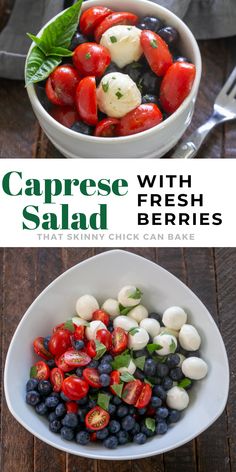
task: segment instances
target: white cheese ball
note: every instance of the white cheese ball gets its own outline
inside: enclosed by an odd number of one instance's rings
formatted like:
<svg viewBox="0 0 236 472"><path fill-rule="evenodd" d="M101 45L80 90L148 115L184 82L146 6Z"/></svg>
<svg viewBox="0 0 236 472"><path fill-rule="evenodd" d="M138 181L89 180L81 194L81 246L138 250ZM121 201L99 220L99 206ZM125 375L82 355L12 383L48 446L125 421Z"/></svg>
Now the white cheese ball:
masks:
<svg viewBox="0 0 236 472"><path fill-rule="evenodd" d="M191 351L195 351L199 349L201 343L201 339L199 334L195 327L189 324L184 324L181 328L180 332L179 333L179 340L180 344L183 349Z"/></svg>
<svg viewBox="0 0 236 472"><path fill-rule="evenodd" d="M140 327L144 328L152 338L153 338L159 334L160 332L160 324L157 320L150 318L144 318L140 323Z"/></svg>
<svg viewBox="0 0 236 472"><path fill-rule="evenodd" d="M128 113L133 110L140 105L142 100L140 91L134 81L126 74L115 72L106 75L102 78L99 85L97 89L97 99L98 107L100 111L106 114L110 117L120 118L124 116Z"/></svg>
<svg viewBox="0 0 236 472"><path fill-rule="evenodd" d="M140 305L139 305L135 307L128 313L128 317L129 317L135 320L139 323L146 318L148 318L148 311L144 306Z"/></svg>
<svg viewBox="0 0 236 472"><path fill-rule="evenodd" d="M121 305L125 307L132 307L139 304L141 300L141 295L139 299L135 298L132 298L132 296L136 294L137 288L134 286L129 285L123 287L118 294L118 300Z"/></svg>
<svg viewBox="0 0 236 472"><path fill-rule="evenodd" d="M86 294L78 298L76 302L76 311L79 316L80 317L88 321L92 319L92 313L98 309L99 309L99 305L95 297L91 295Z"/></svg>
<svg viewBox="0 0 236 472"><path fill-rule="evenodd" d="M183 410L188 407L189 401L189 397L187 393L183 388L177 386L173 386L170 390L167 391L167 397L166 402L168 407L174 409L179 410L179 411Z"/></svg>
<svg viewBox="0 0 236 472"><path fill-rule="evenodd" d="M84 319L77 317L73 317L72 320L73 324L75 324L77 326L88 326L89 324L89 322Z"/></svg>
<svg viewBox="0 0 236 472"><path fill-rule="evenodd" d="M182 326L182 325L186 323L187 319L187 315L185 311L180 307L176 306L173 306L166 309L163 314L162 320L165 326L167 327L179 331Z"/></svg>
<svg viewBox="0 0 236 472"><path fill-rule="evenodd" d="M107 331L107 328L105 324L98 320L93 320L95 321L91 321L89 325L86 329L85 331L85 335L88 340L93 340L96 338L96 334L98 330L102 329L106 329Z"/></svg>
<svg viewBox="0 0 236 472"><path fill-rule="evenodd" d="M139 60L143 52L141 45L140 38L141 34L141 30L134 26L124 25L118 25L110 28L103 34L100 43L110 51L111 59L120 69L131 63Z"/></svg>
<svg viewBox="0 0 236 472"><path fill-rule="evenodd" d="M127 372L132 375L133 375L136 369L136 365L134 364L133 360L130 360L130 362L128 366L126 367L121 367L117 370L121 373L123 373Z"/></svg>
<svg viewBox="0 0 236 472"><path fill-rule="evenodd" d="M114 318L120 314L119 304L118 300L110 298L103 303L102 308L103 310L109 314L111 318Z"/></svg>
<svg viewBox="0 0 236 472"><path fill-rule="evenodd" d="M147 332L144 328L138 327L136 332L133 334L129 334L128 339L128 345L129 349L138 350L142 349L148 344L149 340L149 336Z"/></svg>
<svg viewBox="0 0 236 472"><path fill-rule="evenodd" d="M171 353L175 352L175 351L177 347L177 341L175 337L175 336L168 334L161 334L154 337L153 342L154 343L159 345L163 347L161 349L156 351L158 355L163 356L167 355Z"/></svg>
<svg viewBox="0 0 236 472"><path fill-rule="evenodd" d="M161 335L162 333L165 334L170 334L176 337L177 338L178 338L179 332L170 328L165 327L161 327L160 330Z"/></svg>
<svg viewBox="0 0 236 472"><path fill-rule="evenodd" d="M208 371L208 367L206 363L203 359L196 357L190 357L186 359L185 359L182 364L182 371L186 377L187 377L193 380L198 380L202 379L206 376Z"/></svg>
<svg viewBox="0 0 236 472"><path fill-rule="evenodd" d="M114 328L120 327L126 331L128 332L129 330L133 328L138 327L138 323L135 320L124 315L120 315L114 319L113 324Z"/></svg>
<svg viewBox="0 0 236 472"><path fill-rule="evenodd" d="M183 363L184 360L186 359L184 355L179 353L178 354L178 355L180 359L179 364L178 362L178 367L181 367Z"/></svg>

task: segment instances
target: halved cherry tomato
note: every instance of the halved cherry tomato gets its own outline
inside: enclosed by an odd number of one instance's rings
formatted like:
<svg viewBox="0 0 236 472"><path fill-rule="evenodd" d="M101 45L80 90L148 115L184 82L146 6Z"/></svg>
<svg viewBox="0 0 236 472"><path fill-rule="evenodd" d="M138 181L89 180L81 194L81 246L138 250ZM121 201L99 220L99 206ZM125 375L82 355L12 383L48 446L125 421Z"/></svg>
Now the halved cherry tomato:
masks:
<svg viewBox="0 0 236 472"><path fill-rule="evenodd" d="M152 394L152 389L149 384L145 383L144 383L140 394L135 404L135 407L140 409L146 407L150 401Z"/></svg>
<svg viewBox="0 0 236 472"><path fill-rule="evenodd" d="M91 43L84 43L78 46L75 50L73 56L73 63L76 68L82 76L90 76L101 77L109 65L111 61L111 57L109 51L103 46L99 44L89 42Z"/></svg>
<svg viewBox="0 0 236 472"><path fill-rule="evenodd" d="M92 315L92 320L98 320L105 324L107 326L108 326L110 319L109 314L104 311L105 310L99 309L95 311L94 311Z"/></svg>
<svg viewBox="0 0 236 472"><path fill-rule="evenodd" d="M95 388L100 388L101 386L101 384L99 380L99 374L96 368L85 368L83 371L83 376L90 386L91 386Z"/></svg>
<svg viewBox="0 0 236 472"><path fill-rule="evenodd" d="M51 383L53 386L53 390L56 392L60 392L62 387L62 385L64 378L64 373L60 368L54 367L56 368L53 368L50 374L50 379Z"/></svg>
<svg viewBox="0 0 236 472"><path fill-rule="evenodd" d="M64 353L64 358L67 365L72 366L75 368L84 366L88 365L91 361L91 358L86 352L74 350L69 350Z"/></svg>
<svg viewBox="0 0 236 472"><path fill-rule="evenodd" d="M86 427L92 430L96 431L105 428L109 422L110 417L109 413L100 407L96 406L88 412L85 418L85 421Z"/></svg>
<svg viewBox="0 0 236 472"><path fill-rule="evenodd" d="M80 378L75 375L72 375L64 379L62 386L62 390L64 394L67 397L71 400L78 400L85 397L88 393L89 387L88 383L84 380Z"/></svg>
<svg viewBox="0 0 236 472"><path fill-rule="evenodd" d="M76 326L74 334L74 339L77 340L82 340L84 339L85 331L85 326L81 325L80 326Z"/></svg>
<svg viewBox="0 0 236 472"><path fill-rule="evenodd" d="M124 329L118 327L114 329L112 333L112 351L114 354L118 354L122 352L126 349L128 342L128 336Z"/></svg>
<svg viewBox="0 0 236 472"><path fill-rule="evenodd" d="M52 354L48 351L45 348L43 342L44 338L42 337L38 337L34 340L33 345L33 347L36 354L44 359L48 360L53 358Z"/></svg>
<svg viewBox="0 0 236 472"><path fill-rule="evenodd" d="M76 402L75 401L65 402L67 413L73 413L77 414L78 412L78 406Z"/></svg>
<svg viewBox="0 0 236 472"><path fill-rule="evenodd" d="M89 76L82 79L78 86L76 90L76 97L75 101L78 112L82 120L87 124L92 126L96 125L98 121L97 110L96 85L95 77Z"/></svg>
<svg viewBox="0 0 236 472"><path fill-rule="evenodd" d="M62 354L62 355L55 358L55 362L58 368L59 368L64 372L69 372L74 369L74 366L68 365L65 361L65 353Z"/></svg>
<svg viewBox="0 0 236 472"><path fill-rule="evenodd" d="M111 118L109 117L102 120L97 124L94 135L98 137L113 137L117 136L117 125L119 124L120 120L115 118Z"/></svg>
<svg viewBox="0 0 236 472"><path fill-rule="evenodd" d="M69 330L66 330L62 329L55 332L51 337L49 343L49 351L55 356L59 356L65 352L70 346L71 348L71 334Z"/></svg>
<svg viewBox="0 0 236 472"><path fill-rule="evenodd" d="M144 54L148 62L150 67L155 74L160 77L164 76L168 69L173 63L173 59L167 44L159 35L152 31L148 30L143 30L140 38L142 49L143 47Z"/></svg>
<svg viewBox="0 0 236 472"><path fill-rule="evenodd" d="M121 373L117 370L115 370L111 372L110 377L111 381L110 379L110 386L109 388L111 392L115 395L116 395L116 393L114 389L113 391L112 385L116 384L116 385L120 383L120 379Z"/></svg>
<svg viewBox="0 0 236 472"><path fill-rule="evenodd" d="M110 28L116 25L135 25L138 23L138 19L137 15L134 14L129 12L114 12L107 16L96 28L94 32L94 36L97 43L99 43L102 36L104 32L108 30Z"/></svg>
<svg viewBox="0 0 236 472"><path fill-rule="evenodd" d="M50 370L48 365L43 361L38 361L32 366L30 372L30 376L31 378L35 378L39 380L45 380L49 379L50 374Z"/></svg>
<svg viewBox="0 0 236 472"><path fill-rule="evenodd" d="M72 107L68 106L64 106L58 107L60 106L56 106L51 109L50 114L54 119L64 126L68 128L71 128L74 123L78 121L79 121L79 116L77 110L76 110ZM58 329L54 328L53 332L54 332ZM60 325L58 326L63 326L64 324L64 323Z"/></svg>
<svg viewBox="0 0 236 472"><path fill-rule="evenodd" d="M156 104L152 103L145 103L147 104L142 104L136 108L120 119L120 123L117 127L117 130L120 136L125 136L135 134L144 131L153 127L159 124L163 120L163 116Z"/></svg>
<svg viewBox="0 0 236 472"><path fill-rule="evenodd" d="M107 350L110 350L112 346L112 337L110 332L106 329L101 329L96 332L96 339L103 344L104 344Z"/></svg>
<svg viewBox="0 0 236 472"><path fill-rule="evenodd" d="M183 62L176 62L169 68L161 84L160 93L160 97L161 105L166 112L170 114L174 113L179 107L185 99L189 94L192 88L196 73L196 69L195 65L189 63Z"/></svg>
<svg viewBox="0 0 236 472"><path fill-rule="evenodd" d="M132 381L125 384L122 394L122 398L125 403L132 405L136 404L137 401L141 393L143 386L143 384L139 379Z"/></svg>
<svg viewBox="0 0 236 472"><path fill-rule="evenodd" d="M92 35L95 28L100 24L102 20L112 12L111 10L103 6L98 6L94 7L91 7L84 11L81 16L79 25L81 33L85 35L86 36L90 36Z"/></svg>
<svg viewBox="0 0 236 472"><path fill-rule="evenodd" d="M76 88L80 80L80 77L78 72L71 64L58 66L50 75L47 80L45 90L49 101L56 105L66 105L73 106Z"/></svg>
<svg viewBox="0 0 236 472"><path fill-rule="evenodd" d="M97 352L96 351L96 346L94 340L92 340L88 342L86 346L86 351L88 355L92 358L96 356Z"/></svg>

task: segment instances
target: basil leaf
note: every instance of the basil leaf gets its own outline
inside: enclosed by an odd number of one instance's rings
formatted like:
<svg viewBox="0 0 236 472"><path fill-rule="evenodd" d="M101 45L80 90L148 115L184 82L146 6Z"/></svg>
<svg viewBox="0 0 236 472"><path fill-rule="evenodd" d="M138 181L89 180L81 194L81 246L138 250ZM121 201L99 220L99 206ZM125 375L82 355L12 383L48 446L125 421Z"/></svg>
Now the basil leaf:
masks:
<svg viewBox="0 0 236 472"><path fill-rule="evenodd" d="M37 376L37 368L34 366L32 366L30 370L30 378L36 378Z"/></svg>
<svg viewBox="0 0 236 472"><path fill-rule="evenodd" d="M38 37L30 33L27 33L27 36L40 48L45 55L47 55L47 49L44 44L42 40Z"/></svg>
<svg viewBox="0 0 236 472"><path fill-rule="evenodd" d="M122 394L123 386L125 384L121 383L119 384L112 384L112 389L116 394L117 396L121 398Z"/></svg>
<svg viewBox="0 0 236 472"><path fill-rule="evenodd" d="M67 320L64 324L64 328L67 329L73 333L75 332L75 330L72 320Z"/></svg>
<svg viewBox="0 0 236 472"><path fill-rule="evenodd" d="M131 356L128 354L121 354L117 356L116 356L113 361L112 364L112 368L115 370L117 370L122 367L128 367L129 364L131 360Z"/></svg>
<svg viewBox="0 0 236 472"><path fill-rule="evenodd" d="M158 48L158 45L156 40L154 39L150 41L150 45L154 48Z"/></svg>
<svg viewBox="0 0 236 472"><path fill-rule="evenodd" d="M140 289L138 288L136 288L135 292L133 294L129 295L128 299L129 298L136 299L140 299L142 295L142 293Z"/></svg>
<svg viewBox="0 0 236 472"><path fill-rule="evenodd" d="M151 353L152 353L163 348L164 347L158 344L152 343L149 344L147 344L146 348L150 354Z"/></svg>
<svg viewBox="0 0 236 472"><path fill-rule="evenodd" d="M137 368L138 368L142 370L144 369L144 365L146 360L146 356L143 356L139 357L133 360Z"/></svg>
<svg viewBox="0 0 236 472"><path fill-rule="evenodd" d="M135 307L124 307L123 305L119 304L119 308L121 316L122 315L126 315Z"/></svg>
<svg viewBox="0 0 236 472"><path fill-rule="evenodd" d="M153 432L155 431L155 420L152 418L146 418L145 423L146 427Z"/></svg>
<svg viewBox="0 0 236 472"><path fill-rule="evenodd" d="M94 359L97 360L101 358L104 354L106 351L106 347L103 343L99 342L96 338L95 340L96 351L96 355Z"/></svg>
<svg viewBox="0 0 236 472"><path fill-rule="evenodd" d="M178 387L186 388L187 387L191 385L192 383L190 379L189 378L185 378L183 379L178 383Z"/></svg>
<svg viewBox="0 0 236 472"><path fill-rule="evenodd" d="M45 80L57 66L61 63L62 59L60 57L48 56L45 55L37 45L32 50L28 59L26 70L26 86L32 83L36 83Z"/></svg>
<svg viewBox="0 0 236 472"><path fill-rule="evenodd" d="M128 372L125 372L121 374L120 378L122 382L129 382L135 380L135 377Z"/></svg>
<svg viewBox="0 0 236 472"><path fill-rule="evenodd" d="M98 405L105 410L108 411L109 404L110 400L110 396L108 394L100 393L98 395L97 401L97 405Z"/></svg>
<svg viewBox="0 0 236 472"><path fill-rule="evenodd" d="M133 328L131 328L128 332L128 334L132 335L132 336L136 334L138 331L139 333L139 328L135 327Z"/></svg>
<svg viewBox="0 0 236 472"><path fill-rule="evenodd" d="M52 56L69 57L73 56L73 52L68 49L61 47L53 47L50 51L50 55Z"/></svg>

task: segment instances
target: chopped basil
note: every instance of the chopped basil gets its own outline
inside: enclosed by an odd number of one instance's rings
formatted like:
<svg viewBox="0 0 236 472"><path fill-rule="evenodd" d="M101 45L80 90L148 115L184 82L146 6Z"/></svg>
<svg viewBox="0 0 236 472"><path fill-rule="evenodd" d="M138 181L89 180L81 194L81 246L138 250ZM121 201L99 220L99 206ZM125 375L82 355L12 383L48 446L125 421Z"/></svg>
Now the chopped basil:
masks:
<svg viewBox="0 0 236 472"><path fill-rule="evenodd" d="M135 380L135 377L128 372L123 372L125 373L122 373L120 378L122 382L129 382Z"/></svg>
<svg viewBox="0 0 236 472"><path fill-rule="evenodd" d="M151 353L152 353L163 348L164 347L158 344L152 343L149 344L147 344L146 348L150 354Z"/></svg>
<svg viewBox="0 0 236 472"><path fill-rule="evenodd" d="M146 378L145 377L144 382L148 384L152 387L155 385L155 378L153 377L148 377L150 378Z"/></svg>
<svg viewBox="0 0 236 472"><path fill-rule="evenodd" d="M186 388L186 387L190 386L192 382L191 381L189 378L185 378L183 379L178 383L178 387Z"/></svg>
<svg viewBox="0 0 236 472"><path fill-rule="evenodd" d="M119 304L119 308L121 316L122 315L126 315L135 307L124 307L123 305Z"/></svg>
<svg viewBox="0 0 236 472"><path fill-rule="evenodd" d="M98 405L105 410L108 411L109 404L110 400L110 395L103 393L99 393L98 396L97 401L97 405Z"/></svg>
<svg viewBox="0 0 236 472"><path fill-rule="evenodd" d="M67 320L64 324L64 328L72 332L73 334L75 330L75 328L72 320Z"/></svg>
<svg viewBox="0 0 236 472"><path fill-rule="evenodd" d="M123 385L125 384L121 383L119 384L112 384L112 389L116 394L119 397L123 396L122 395Z"/></svg>
<svg viewBox="0 0 236 472"><path fill-rule="evenodd" d="M112 79L115 80L116 80L116 77L113 76Z"/></svg>
<svg viewBox="0 0 236 472"><path fill-rule="evenodd" d="M36 378L37 376L37 368L34 366L32 366L30 370L30 378Z"/></svg>
<svg viewBox="0 0 236 472"><path fill-rule="evenodd" d="M154 39L150 41L151 46L154 48L158 48L158 45L156 39Z"/></svg>
<svg viewBox="0 0 236 472"><path fill-rule="evenodd" d="M155 420L152 418L146 418L145 423L146 427L153 432L155 431Z"/></svg>
<svg viewBox="0 0 236 472"><path fill-rule="evenodd" d="M142 65L138 62L134 62L131 64L131 68L134 69L138 69L142 68Z"/></svg>
<svg viewBox="0 0 236 472"><path fill-rule="evenodd" d="M139 357L135 359L134 358L134 362L136 366L136 367L142 370L144 369L144 365L146 360L146 356L143 356Z"/></svg>
<svg viewBox="0 0 236 472"><path fill-rule="evenodd" d="M112 363L112 366L114 370L117 370L122 367L128 367L129 364L131 360L131 356L129 354L125 354L123 353L115 357Z"/></svg>
<svg viewBox="0 0 236 472"><path fill-rule="evenodd" d="M172 340L170 346L170 352L173 353L174 353L176 349L176 345L173 339Z"/></svg>
<svg viewBox="0 0 236 472"><path fill-rule="evenodd" d="M118 90L116 93L116 95L118 99L118 100L122 98L123 96L123 94Z"/></svg>
<svg viewBox="0 0 236 472"><path fill-rule="evenodd" d="M106 346L102 343L95 339L96 353L95 360L97 360L101 358L104 354L106 351Z"/></svg>
<svg viewBox="0 0 236 472"><path fill-rule="evenodd" d="M86 52L85 57L87 60L91 58L91 54L90 53L87 53Z"/></svg>
<svg viewBox="0 0 236 472"><path fill-rule="evenodd" d="M136 299L140 299L142 295L142 293L140 289L138 288L136 288L135 292L133 294L129 295L128 299L129 298Z"/></svg>
<svg viewBox="0 0 236 472"><path fill-rule="evenodd" d="M116 36L111 36L110 39L111 43L116 43L117 41L117 40Z"/></svg>
<svg viewBox="0 0 236 472"><path fill-rule="evenodd" d="M138 331L139 333L139 328L135 327L134 327L130 329L128 333L129 334L132 336L136 334Z"/></svg>
<svg viewBox="0 0 236 472"><path fill-rule="evenodd" d="M106 93L108 91L109 87L109 83L108 82L106 83L102 83L102 87L104 92Z"/></svg>

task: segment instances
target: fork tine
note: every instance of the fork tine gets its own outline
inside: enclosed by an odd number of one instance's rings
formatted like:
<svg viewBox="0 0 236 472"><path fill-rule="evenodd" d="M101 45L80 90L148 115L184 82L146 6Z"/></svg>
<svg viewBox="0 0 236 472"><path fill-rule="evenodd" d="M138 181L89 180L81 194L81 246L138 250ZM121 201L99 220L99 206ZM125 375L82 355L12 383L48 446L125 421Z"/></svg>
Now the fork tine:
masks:
<svg viewBox="0 0 236 472"><path fill-rule="evenodd" d="M235 80L236 80L236 67L235 67L221 90L218 95L216 99L217 102L217 99L222 97L223 96L228 95L228 93L230 89L233 85ZM232 91L230 94L231 95Z"/></svg>

